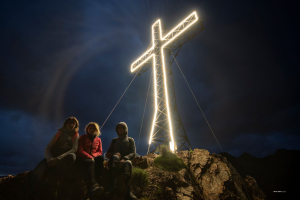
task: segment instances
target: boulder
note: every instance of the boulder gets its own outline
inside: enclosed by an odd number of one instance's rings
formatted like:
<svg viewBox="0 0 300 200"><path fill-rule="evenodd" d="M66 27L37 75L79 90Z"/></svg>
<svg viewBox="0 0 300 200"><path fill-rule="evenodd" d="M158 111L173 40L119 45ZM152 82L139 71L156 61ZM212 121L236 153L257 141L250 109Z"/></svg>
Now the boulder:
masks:
<svg viewBox="0 0 300 200"><path fill-rule="evenodd" d="M153 162L154 160L158 155L154 153L151 153L145 156L141 156L135 157L132 161L133 166L143 168L141 169L145 169L149 166L153 166Z"/></svg>

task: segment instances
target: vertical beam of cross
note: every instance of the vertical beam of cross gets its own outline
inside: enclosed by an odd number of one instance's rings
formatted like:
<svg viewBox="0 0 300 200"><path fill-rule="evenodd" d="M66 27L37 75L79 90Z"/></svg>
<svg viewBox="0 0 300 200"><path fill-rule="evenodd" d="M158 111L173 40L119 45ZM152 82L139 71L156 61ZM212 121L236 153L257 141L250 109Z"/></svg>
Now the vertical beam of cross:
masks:
<svg viewBox="0 0 300 200"><path fill-rule="evenodd" d="M167 48L174 40L188 28L195 23L198 19L196 12L193 12L173 29L162 38L161 20L157 20L152 26L152 47L134 62L132 63L131 68L131 72L133 72L146 63L152 58L154 76L155 104L155 109L150 136L149 142L149 146L148 153L149 151L151 142L155 140L158 141L165 140L163 142L170 141L170 148L173 152L175 149L175 144L172 127L172 123L170 111L166 69L165 66L165 57L164 48Z"/></svg>

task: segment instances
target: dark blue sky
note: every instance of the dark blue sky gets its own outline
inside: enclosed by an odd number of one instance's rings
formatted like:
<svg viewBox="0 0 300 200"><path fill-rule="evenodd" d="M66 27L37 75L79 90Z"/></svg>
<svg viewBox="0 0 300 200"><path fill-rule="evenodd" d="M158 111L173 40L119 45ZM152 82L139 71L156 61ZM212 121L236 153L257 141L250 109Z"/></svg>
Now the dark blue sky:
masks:
<svg viewBox="0 0 300 200"><path fill-rule="evenodd" d="M299 3L291 1L152 1L100 1L92 0L86 1L71 0L67 1L2 1L0 7L1 24L0 73L0 150L1 154L0 175L15 174L33 169L43 157L43 152L50 139L62 125L66 117L74 116L80 121L80 135L84 134L84 127L91 120L102 124L134 76L130 71L130 64L145 51L151 40L151 25L160 18L168 28L172 28L194 10L203 18L205 30L184 45L180 51L177 60L215 133L224 151L236 156L246 152L258 157L263 157L274 153L276 149L300 149L299 122L300 101L299 94ZM105 153L112 138L116 137L115 125L122 120L129 124L129 136L134 138L137 145L148 86L152 70L148 70L145 74L136 78L102 130L103 149ZM216 153L221 153L219 148L176 65L173 65L175 88L179 112L193 148L203 148ZM142 155L146 154L154 104L153 87L151 87L138 152Z"/></svg>

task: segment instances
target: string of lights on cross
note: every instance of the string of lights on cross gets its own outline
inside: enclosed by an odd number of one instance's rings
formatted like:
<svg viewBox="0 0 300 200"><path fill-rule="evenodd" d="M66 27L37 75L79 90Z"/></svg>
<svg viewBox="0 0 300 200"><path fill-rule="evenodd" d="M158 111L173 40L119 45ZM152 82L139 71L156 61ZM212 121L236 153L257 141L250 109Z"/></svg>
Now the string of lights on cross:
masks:
<svg viewBox="0 0 300 200"><path fill-rule="evenodd" d="M135 61L131 64L131 72L135 72L142 67L149 66L152 60L152 64L154 76L155 106L155 110L150 134L148 152L149 154L151 143L155 143L155 146L169 143L170 150L175 151L177 150L177 143L180 142L179 150L187 141L191 149L190 144L180 118L177 108L176 101L170 101L170 95L168 89L168 87L172 86L174 91L174 84L168 82L173 82L172 72L170 58L172 51L177 50L176 55L184 43L203 30L202 19L200 24L196 12L193 12L164 36L162 36L163 32L161 20L159 18L152 26L152 46ZM179 117L179 123L182 127L183 133L177 135L177 140L174 136L174 130L172 121L176 118L177 122ZM196 24L201 25L201 28L197 28L192 30L190 28ZM174 110L169 107L175 108L176 112L174 115ZM175 99L175 90L173 95ZM175 49L173 44L176 44ZM175 129L179 128L177 125Z"/></svg>

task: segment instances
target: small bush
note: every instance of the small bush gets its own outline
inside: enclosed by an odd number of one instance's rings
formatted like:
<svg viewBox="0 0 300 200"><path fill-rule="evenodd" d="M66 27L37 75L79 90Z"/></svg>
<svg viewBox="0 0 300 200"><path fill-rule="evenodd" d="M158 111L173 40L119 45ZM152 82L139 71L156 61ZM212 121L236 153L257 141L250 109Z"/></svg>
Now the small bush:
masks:
<svg viewBox="0 0 300 200"><path fill-rule="evenodd" d="M137 167L135 167L134 169L133 167L132 174L132 184L133 186L138 187L143 190L147 188L149 184L149 182L150 182L148 177L149 177L148 173L142 169Z"/></svg>
<svg viewBox="0 0 300 200"><path fill-rule="evenodd" d="M160 147L159 146L154 149L154 153L159 154L160 152Z"/></svg>
<svg viewBox="0 0 300 200"><path fill-rule="evenodd" d="M183 160L175 154L173 154L169 149L168 151L168 147L164 145L162 145L160 149L160 151L161 155L155 158L154 161L154 166L159 167L160 167L164 170L169 171L178 171L182 169L187 167Z"/></svg>
<svg viewBox="0 0 300 200"><path fill-rule="evenodd" d="M189 152L189 153L193 153L193 151L190 147Z"/></svg>
<svg viewBox="0 0 300 200"><path fill-rule="evenodd" d="M161 145L160 148L160 152L161 156L166 156L170 153L172 153L169 149L167 145Z"/></svg>

